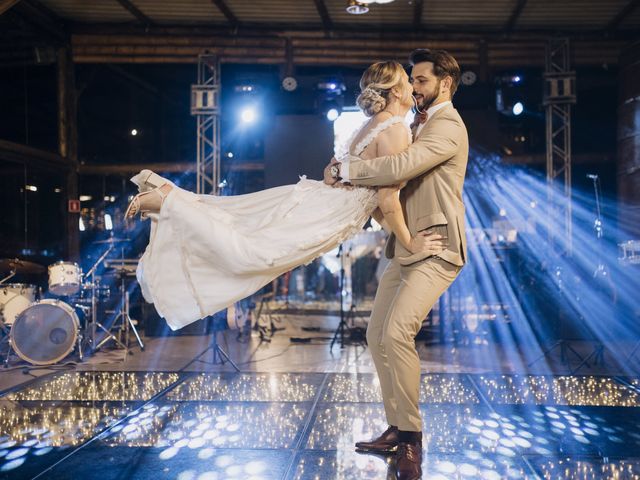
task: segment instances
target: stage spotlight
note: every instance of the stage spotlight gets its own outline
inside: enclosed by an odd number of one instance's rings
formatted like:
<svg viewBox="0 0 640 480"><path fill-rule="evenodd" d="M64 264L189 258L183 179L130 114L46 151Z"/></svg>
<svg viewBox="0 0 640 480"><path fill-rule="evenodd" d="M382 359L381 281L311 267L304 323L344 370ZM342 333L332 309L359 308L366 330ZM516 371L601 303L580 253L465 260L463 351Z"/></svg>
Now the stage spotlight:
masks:
<svg viewBox="0 0 640 480"><path fill-rule="evenodd" d="M88 195L81 195L80 194L79 199L81 202L87 201L91 201L92 200L92 196Z"/></svg>
<svg viewBox="0 0 640 480"><path fill-rule="evenodd" d="M334 77L329 77L329 78L322 80L317 83L317 88L316 107L319 114L326 116L327 119L332 122L336 120L341 114L344 103L344 97L343 92L347 89L343 81Z"/></svg>
<svg viewBox="0 0 640 480"><path fill-rule="evenodd" d="M131 135L133 136L137 136L138 133L137 129L132 129L131 131Z"/></svg>
<svg viewBox="0 0 640 480"><path fill-rule="evenodd" d="M62 189L58 187L56 187L55 189L54 187L54 192L57 193L61 193L62 191Z"/></svg>
<svg viewBox="0 0 640 480"><path fill-rule="evenodd" d="M229 158L233 158L234 156L233 152L229 152L225 155Z"/></svg>
<svg viewBox="0 0 640 480"><path fill-rule="evenodd" d="M342 95L342 93L346 91L346 87L343 81L331 78L318 82L317 89L324 92L329 96Z"/></svg>
<svg viewBox="0 0 640 480"><path fill-rule="evenodd" d="M252 93L256 92L257 89L255 85L251 84L239 84L241 85L236 85L234 89L236 93Z"/></svg>
<svg viewBox="0 0 640 480"><path fill-rule="evenodd" d="M241 115L241 119L244 124L251 124L255 122L257 118L257 115L255 109L251 107L247 107L242 110Z"/></svg>
<svg viewBox="0 0 640 480"><path fill-rule="evenodd" d="M112 218L110 214L105 214L104 217L105 229L108 230L113 230L113 227Z"/></svg>
<svg viewBox="0 0 640 480"><path fill-rule="evenodd" d="M25 189L31 191L35 192L37 191L37 187L32 185L25 185Z"/></svg>
<svg viewBox="0 0 640 480"><path fill-rule="evenodd" d="M331 108L327 111L326 115L327 119L332 122L336 120L339 116L340 114L337 108Z"/></svg>
<svg viewBox="0 0 640 480"><path fill-rule="evenodd" d="M512 110L513 115L518 116L523 113L524 109L524 107L522 103L520 102L518 102L513 105Z"/></svg>

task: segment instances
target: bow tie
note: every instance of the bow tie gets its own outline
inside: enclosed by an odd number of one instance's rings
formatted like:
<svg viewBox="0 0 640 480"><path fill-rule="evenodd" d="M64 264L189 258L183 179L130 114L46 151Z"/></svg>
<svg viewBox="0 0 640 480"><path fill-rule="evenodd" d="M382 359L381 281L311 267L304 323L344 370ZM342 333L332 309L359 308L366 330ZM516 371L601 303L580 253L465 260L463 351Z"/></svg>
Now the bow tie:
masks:
<svg viewBox="0 0 640 480"><path fill-rule="evenodd" d="M421 124L425 123L426 122L428 117L426 111L422 113L416 111L413 122L410 126L411 129L416 128Z"/></svg>

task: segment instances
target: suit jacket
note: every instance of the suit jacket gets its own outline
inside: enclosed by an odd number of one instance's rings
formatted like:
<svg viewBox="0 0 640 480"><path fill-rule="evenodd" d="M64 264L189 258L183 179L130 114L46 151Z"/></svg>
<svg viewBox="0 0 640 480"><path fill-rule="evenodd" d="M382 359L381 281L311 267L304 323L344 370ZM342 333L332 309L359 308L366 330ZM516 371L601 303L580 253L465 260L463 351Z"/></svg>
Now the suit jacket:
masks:
<svg viewBox="0 0 640 480"><path fill-rule="evenodd" d="M465 208L462 197L462 192L468 158L468 135L462 119L451 103L432 114L411 146L399 154L364 160L357 157L349 157L349 180L355 185L378 186L396 185L407 180L407 185L401 190L400 199L411 236L422 230L429 230L447 237L449 246L437 256L457 266L463 266L467 258L465 227ZM427 253L412 254L399 243L392 234L387 242L386 257L391 258L395 257L400 264L409 265L429 257Z"/></svg>

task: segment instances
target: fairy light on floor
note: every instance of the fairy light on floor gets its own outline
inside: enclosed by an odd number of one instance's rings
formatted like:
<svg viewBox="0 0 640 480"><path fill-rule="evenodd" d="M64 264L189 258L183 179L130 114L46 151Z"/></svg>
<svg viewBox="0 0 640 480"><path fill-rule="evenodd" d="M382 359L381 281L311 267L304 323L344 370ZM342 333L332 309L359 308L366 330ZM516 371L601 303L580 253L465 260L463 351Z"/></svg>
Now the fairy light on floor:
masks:
<svg viewBox="0 0 640 480"><path fill-rule="evenodd" d="M640 394L610 378L591 376L552 376L516 375L502 375L498 376L478 376L478 384L485 392L490 402L495 403L522 404L528 403L539 404L597 406L640 407Z"/></svg>
<svg viewBox="0 0 640 480"><path fill-rule="evenodd" d="M636 460L606 459L582 459L578 460L567 458L554 461L545 459L539 466L542 472L542 478L549 480L558 480L579 478L585 480L597 480L602 479L623 480L640 480L640 461Z"/></svg>
<svg viewBox="0 0 640 480"><path fill-rule="evenodd" d="M177 373L150 372L74 372L59 375L36 386L7 395L8 399L17 401L48 400L107 401L124 401L147 400L181 379Z"/></svg>
<svg viewBox="0 0 640 480"><path fill-rule="evenodd" d="M170 399L178 401L198 400L211 401L217 400L236 401L282 401L301 402L313 400L319 386L306 380L304 375L288 374L244 374L227 376L218 374L208 374L204 373L188 380L181 384L168 395Z"/></svg>
<svg viewBox="0 0 640 480"><path fill-rule="evenodd" d="M382 478L393 473L393 464L386 459L354 452L354 442L376 436L387 427L374 374L198 374L180 383L181 375L164 372L79 372L62 374L35 384L0 401L0 472L24 473L25 465L44 465L56 459L48 456L79 445L98 434L90 449L138 448L141 469L147 461L162 465L162 471L172 478L201 480L212 478L253 480L282 477L290 464L291 454L311 418L309 435L300 447L291 478L322 479ZM638 472L634 459L604 463L593 460L549 458L562 452L600 452L604 455L640 449L640 415L636 414L638 399L636 391L610 377L580 376L425 374L421 378L420 393L424 450L423 469L427 478L524 478L531 473L522 457L530 458L543 478L598 478L602 474L634 479ZM138 407L131 395L122 393L125 388L144 398L176 385L167 395ZM81 449L56 469L85 469ZM91 401L59 402L70 393ZM324 395L317 390L324 384Z"/></svg>
<svg viewBox="0 0 640 480"><path fill-rule="evenodd" d="M454 404L471 403L479 403L479 400L472 387L464 375L442 374L426 374L421 377L419 402L424 403L450 403ZM338 374L331 377L322 400L324 402L382 402L380 386L378 377L373 374Z"/></svg>

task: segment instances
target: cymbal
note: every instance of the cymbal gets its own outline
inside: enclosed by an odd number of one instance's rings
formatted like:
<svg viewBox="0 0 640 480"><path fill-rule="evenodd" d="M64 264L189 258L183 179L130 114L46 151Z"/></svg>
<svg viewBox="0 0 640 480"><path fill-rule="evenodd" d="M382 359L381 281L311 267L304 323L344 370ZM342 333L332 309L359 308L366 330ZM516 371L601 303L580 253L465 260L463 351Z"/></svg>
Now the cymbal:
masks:
<svg viewBox="0 0 640 480"><path fill-rule="evenodd" d="M103 240L94 241L91 243L96 244L106 244L113 243L128 242L132 240L129 238L124 238L110 237L109 239Z"/></svg>
<svg viewBox="0 0 640 480"><path fill-rule="evenodd" d="M45 267L36 263L15 258L13 259L0 259L0 271L5 272L12 271L16 270L16 273L27 274L38 274L43 273L46 271Z"/></svg>

